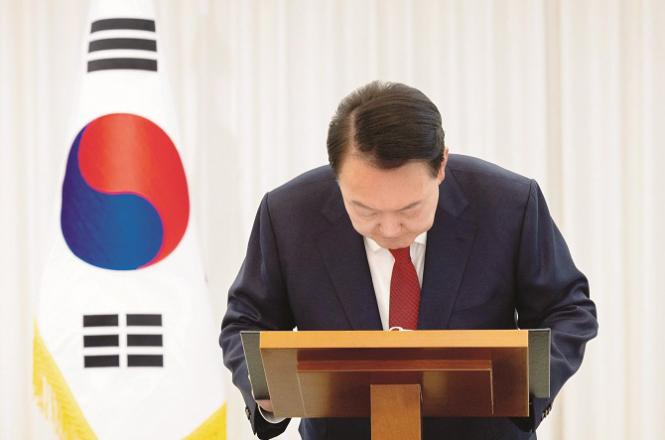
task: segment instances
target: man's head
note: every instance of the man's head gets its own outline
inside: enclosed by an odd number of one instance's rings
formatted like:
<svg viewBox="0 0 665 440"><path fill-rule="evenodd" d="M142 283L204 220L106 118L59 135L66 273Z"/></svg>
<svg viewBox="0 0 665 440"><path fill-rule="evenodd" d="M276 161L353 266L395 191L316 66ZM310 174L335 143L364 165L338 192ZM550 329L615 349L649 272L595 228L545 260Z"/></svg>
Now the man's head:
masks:
<svg viewBox="0 0 665 440"><path fill-rule="evenodd" d="M409 246L419 234L431 228L438 201L438 187L445 177L444 173L447 157L440 114L434 104L420 91L402 84L373 82L349 94L340 104L329 126L327 145L330 164L337 175L345 206L355 229L362 235L372 238L382 247L391 249Z"/></svg>

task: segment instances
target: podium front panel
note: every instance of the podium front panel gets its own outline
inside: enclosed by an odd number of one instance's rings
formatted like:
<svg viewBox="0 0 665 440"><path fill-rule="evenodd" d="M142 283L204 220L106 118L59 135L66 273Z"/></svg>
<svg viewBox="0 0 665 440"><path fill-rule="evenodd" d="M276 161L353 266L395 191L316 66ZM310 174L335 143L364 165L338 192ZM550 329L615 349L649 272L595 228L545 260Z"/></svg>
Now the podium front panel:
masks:
<svg viewBox="0 0 665 440"><path fill-rule="evenodd" d="M423 396L422 416L433 417L458 416L479 416L528 417L529 386L528 379L528 336L526 331L501 330L497 331L438 331L388 332L383 331L303 332L261 332L260 349L275 415L287 417L366 417L370 415L370 384L420 384Z"/></svg>

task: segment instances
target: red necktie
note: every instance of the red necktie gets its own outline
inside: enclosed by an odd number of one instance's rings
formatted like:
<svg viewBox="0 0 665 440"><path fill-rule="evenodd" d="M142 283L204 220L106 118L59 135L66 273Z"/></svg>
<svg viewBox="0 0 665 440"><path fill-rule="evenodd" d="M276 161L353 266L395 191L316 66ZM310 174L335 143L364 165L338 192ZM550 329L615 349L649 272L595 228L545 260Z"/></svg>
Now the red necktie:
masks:
<svg viewBox="0 0 665 440"><path fill-rule="evenodd" d="M410 257L410 247L398 249L391 249L390 251L395 259L391 279L390 294L389 317L389 326L393 327L397 326L402 328L415 330L417 326L420 298L420 287L418 277L414 266Z"/></svg>

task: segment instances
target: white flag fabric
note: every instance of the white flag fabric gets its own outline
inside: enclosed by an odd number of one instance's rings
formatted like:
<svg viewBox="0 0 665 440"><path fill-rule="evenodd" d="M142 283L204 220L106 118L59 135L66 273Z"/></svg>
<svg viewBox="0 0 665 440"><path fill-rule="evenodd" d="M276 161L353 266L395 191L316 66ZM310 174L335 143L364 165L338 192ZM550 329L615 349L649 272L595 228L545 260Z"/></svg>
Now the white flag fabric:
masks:
<svg viewBox="0 0 665 440"><path fill-rule="evenodd" d="M180 157L187 157L186 146L178 144L174 110L160 60L153 7L151 2L116 0L92 2L86 49L86 73L82 73L81 90L72 135L64 168L59 217L54 217L55 240L45 266L35 321L33 383L37 401L63 438L138 439L202 438L225 439L226 422L221 355L209 300L190 207L186 168Z"/></svg>

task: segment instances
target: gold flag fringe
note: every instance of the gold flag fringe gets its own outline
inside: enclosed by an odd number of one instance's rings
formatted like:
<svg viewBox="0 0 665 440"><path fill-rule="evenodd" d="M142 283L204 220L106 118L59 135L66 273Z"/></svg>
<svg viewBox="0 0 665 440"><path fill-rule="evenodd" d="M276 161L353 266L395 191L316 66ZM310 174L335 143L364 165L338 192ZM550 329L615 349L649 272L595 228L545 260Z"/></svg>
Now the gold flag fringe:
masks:
<svg viewBox="0 0 665 440"><path fill-rule="evenodd" d="M60 438L68 440L82 440L97 439L85 418L62 374L41 337L36 321L34 325L33 348L33 390L38 406L44 414L53 424L56 431Z"/></svg>
<svg viewBox="0 0 665 440"><path fill-rule="evenodd" d="M227 406L224 404L216 411L193 432L184 439L186 440L226 440L226 413Z"/></svg>

